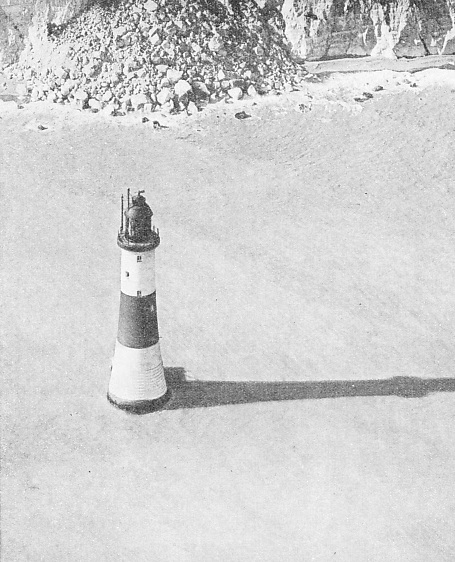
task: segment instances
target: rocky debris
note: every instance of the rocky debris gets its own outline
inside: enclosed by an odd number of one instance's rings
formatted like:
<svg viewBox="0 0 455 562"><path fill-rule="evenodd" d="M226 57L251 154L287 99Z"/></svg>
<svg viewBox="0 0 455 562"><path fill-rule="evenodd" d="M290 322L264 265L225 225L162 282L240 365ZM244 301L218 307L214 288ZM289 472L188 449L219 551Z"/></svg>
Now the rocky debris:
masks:
<svg viewBox="0 0 455 562"><path fill-rule="evenodd" d="M53 44L56 53L67 52L66 58L36 71L25 63L20 68L21 87L33 101L44 100L54 103L72 104L80 109L103 110L118 115L133 111L151 112L157 110L172 113L184 112L195 115L205 104L226 100L239 100L246 96L291 91L299 88L307 73L302 65L293 59L278 19L264 14L253 1L241 0L238 11L228 9L219 2L182 0L127 0L123 3L94 5L65 25L52 27L49 39Z"/></svg>
<svg viewBox="0 0 455 562"><path fill-rule="evenodd" d="M307 94L302 96L301 95L300 101L297 105L295 109L299 112L304 113L311 111L313 103L313 98L311 95Z"/></svg>
<svg viewBox="0 0 455 562"><path fill-rule="evenodd" d="M359 102L361 103L373 98L374 97L373 94L372 94L368 92L363 92L362 96L360 97L356 97L355 96L354 101Z"/></svg>
<svg viewBox="0 0 455 562"><path fill-rule="evenodd" d="M299 103L296 108L297 111L303 113L305 113L311 110L311 105L310 105L303 103Z"/></svg>

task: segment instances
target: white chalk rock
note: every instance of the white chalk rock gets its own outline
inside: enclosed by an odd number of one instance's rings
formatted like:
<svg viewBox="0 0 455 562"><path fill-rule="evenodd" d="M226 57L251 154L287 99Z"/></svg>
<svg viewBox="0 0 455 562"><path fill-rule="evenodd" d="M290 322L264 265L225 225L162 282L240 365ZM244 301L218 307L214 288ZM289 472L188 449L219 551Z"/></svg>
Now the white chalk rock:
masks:
<svg viewBox="0 0 455 562"><path fill-rule="evenodd" d="M110 103L111 104L108 104L103 108L102 113L108 115L114 115L116 111L116 107L114 104Z"/></svg>
<svg viewBox="0 0 455 562"><path fill-rule="evenodd" d="M43 97L43 93L41 89L40 89L35 86L32 90L31 95L31 100L32 102L37 101Z"/></svg>
<svg viewBox="0 0 455 562"><path fill-rule="evenodd" d="M60 90L60 92L63 97L67 97L70 93L72 88L70 81L66 81L61 85Z"/></svg>
<svg viewBox="0 0 455 562"><path fill-rule="evenodd" d="M168 69L168 65L162 64L160 64L155 67L159 74L164 74L166 73Z"/></svg>
<svg viewBox="0 0 455 562"><path fill-rule="evenodd" d="M88 104L91 109L101 110L102 108L102 103L98 100L93 98L89 100Z"/></svg>
<svg viewBox="0 0 455 562"><path fill-rule="evenodd" d="M28 92L27 85L23 83L20 83L16 85L16 93L20 96L26 96Z"/></svg>
<svg viewBox="0 0 455 562"><path fill-rule="evenodd" d="M55 77L56 76L61 79L64 80L68 77L68 73L67 70L61 67L59 67L54 70Z"/></svg>
<svg viewBox="0 0 455 562"><path fill-rule="evenodd" d="M120 26L113 30L113 32L114 36L119 37L121 37L127 33L127 28L124 26Z"/></svg>
<svg viewBox="0 0 455 562"><path fill-rule="evenodd" d="M158 6L158 4L152 0L148 0L143 6L149 13L154 12L157 10Z"/></svg>
<svg viewBox="0 0 455 562"><path fill-rule="evenodd" d="M193 89L192 88L190 84L185 80L179 80L175 85L174 90L176 95L180 98L184 96L189 92Z"/></svg>
<svg viewBox="0 0 455 562"><path fill-rule="evenodd" d="M103 95L102 97L102 101L107 103L108 102L112 99L113 95L113 94L111 90L107 90Z"/></svg>
<svg viewBox="0 0 455 562"><path fill-rule="evenodd" d="M74 97L75 99L80 101L84 101L88 99L89 96L87 92L81 89L79 89L75 92Z"/></svg>
<svg viewBox="0 0 455 562"><path fill-rule="evenodd" d="M254 52L258 55L256 56L263 57L264 55L264 49L259 45L258 45L254 48Z"/></svg>
<svg viewBox="0 0 455 562"><path fill-rule="evenodd" d="M259 94L258 93L254 85L250 85L248 88L247 92L250 97L255 97Z"/></svg>
<svg viewBox="0 0 455 562"><path fill-rule="evenodd" d="M95 75L96 71L96 67L94 64L90 64L89 62L89 64L84 66L82 70L83 74L88 77L91 77Z"/></svg>
<svg viewBox="0 0 455 562"><path fill-rule="evenodd" d="M213 52L217 52L221 51L224 47L223 41L222 40L219 36L215 35L209 41L208 45L209 49Z"/></svg>
<svg viewBox="0 0 455 562"><path fill-rule="evenodd" d="M121 78L121 77L119 74L115 73L111 73L108 78L108 81L112 84L110 85L115 85L119 83Z"/></svg>
<svg viewBox="0 0 455 562"><path fill-rule="evenodd" d="M194 115L198 113L198 108L194 102L189 102L188 106L187 107L187 111L189 115Z"/></svg>
<svg viewBox="0 0 455 562"><path fill-rule="evenodd" d="M163 105L168 102L172 99L172 92L170 88L163 88L157 95L157 102L161 105Z"/></svg>
<svg viewBox="0 0 455 562"><path fill-rule="evenodd" d="M168 101L161 105L161 108L160 108L162 112L169 113L169 114L173 112L175 108L174 109L174 105L172 101Z"/></svg>
<svg viewBox="0 0 455 562"><path fill-rule="evenodd" d="M136 94L132 95L130 99L131 105L135 110L140 106L144 106L146 104L150 101L146 94L142 93L138 93L140 94Z"/></svg>
<svg viewBox="0 0 455 562"><path fill-rule="evenodd" d="M183 74L181 71L174 69L168 69L166 74L167 78L171 84L176 84L181 78Z"/></svg>
<svg viewBox="0 0 455 562"><path fill-rule="evenodd" d="M228 93L231 98L235 100L238 100L242 98L243 97L243 93L241 89L242 88L236 87L228 90Z"/></svg>

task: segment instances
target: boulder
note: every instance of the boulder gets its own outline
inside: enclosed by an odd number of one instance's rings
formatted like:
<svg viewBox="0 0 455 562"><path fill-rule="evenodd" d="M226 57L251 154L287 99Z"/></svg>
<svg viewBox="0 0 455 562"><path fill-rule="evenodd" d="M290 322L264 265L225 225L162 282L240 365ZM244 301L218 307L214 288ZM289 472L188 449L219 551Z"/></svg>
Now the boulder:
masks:
<svg viewBox="0 0 455 562"><path fill-rule="evenodd" d="M247 93L250 97L255 97L259 94L258 93L254 85L250 85L248 88Z"/></svg>
<svg viewBox="0 0 455 562"><path fill-rule="evenodd" d="M214 35L209 41L208 46L210 50L210 51L215 52L217 53L223 49L224 49L224 44L220 36Z"/></svg>
<svg viewBox="0 0 455 562"><path fill-rule="evenodd" d="M133 94L130 99L131 106L136 110L140 107L150 102L150 101L147 95L143 93L138 93L140 94Z"/></svg>
<svg viewBox="0 0 455 562"><path fill-rule="evenodd" d="M67 79L68 77L68 71L65 69L61 67L59 67L54 70L54 72L55 76L63 80Z"/></svg>
<svg viewBox="0 0 455 562"><path fill-rule="evenodd" d="M236 87L228 90L228 93L231 98L235 100L238 100L242 98L243 96L243 92L241 88L237 87Z"/></svg>
<svg viewBox="0 0 455 562"><path fill-rule="evenodd" d="M152 13L156 11L158 7L158 5L155 1L151 0L146 1L143 6L148 12Z"/></svg>
<svg viewBox="0 0 455 562"><path fill-rule="evenodd" d="M192 86L185 80L179 80L175 85L174 90L176 95L180 98L181 98L186 95L191 91L192 91Z"/></svg>
<svg viewBox="0 0 455 562"><path fill-rule="evenodd" d="M149 40L151 45L153 46L158 44L161 40L159 36L155 31L150 37Z"/></svg>
<svg viewBox="0 0 455 562"><path fill-rule="evenodd" d="M85 90L79 89L74 93L74 99L77 100L81 101L85 101L88 99L89 95Z"/></svg>
<svg viewBox="0 0 455 562"><path fill-rule="evenodd" d="M34 102L39 100L43 98L43 91L38 88L36 86L32 89L30 101Z"/></svg>
<svg viewBox="0 0 455 562"><path fill-rule="evenodd" d="M162 106L166 103L170 101L172 98L172 92L170 88L164 88L160 90L160 91L157 95L157 102Z"/></svg>
<svg viewBox="0 0 455 562"><path fill-rule="evenodd" d="M181 79L183 74L182 71L171 68L167 70L166 76L170 83L172 84L176 84Z"/></svg>
<svg viewBox="0 0 455 562"><path fill-rule="evenodd" d="M193 115L198 113L198 108L194 102L189 102L186 108L187 111L189 115Z"/></svg>
<svg viewBox="0 0 455 562"><path fill-rule="evenodd" d="M88 101L88 104L91 109L99 110L98 111L102 109L102 102L96 99L93 98Z"/></svg>
<svg viewBox="0 0 455 562"><path fill-rule="evenodd" d="M65 81L60 87L60 92L63 97L67 97L70 93L72 88L70 83L69 81Z"/></svg>
<svg viewBox="0 0 455 562"><path fill-rule="evenodd" d="M28 89L26 84L24 83L18 83L16 86L16 93L20 96L26 96L28 93Z"/></svg>

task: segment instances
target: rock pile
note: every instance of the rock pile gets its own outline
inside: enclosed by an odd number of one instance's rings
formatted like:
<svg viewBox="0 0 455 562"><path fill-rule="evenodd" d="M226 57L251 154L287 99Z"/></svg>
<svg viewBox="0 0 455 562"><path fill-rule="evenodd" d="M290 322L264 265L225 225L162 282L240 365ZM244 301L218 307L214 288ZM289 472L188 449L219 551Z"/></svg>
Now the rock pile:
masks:
<svg viewBox="0 0 455 562"><path fill-rule="evenodd" d="M90 108L94 111L104 110L114 114L124 114L131 110L181 112L196 113L204 104L225 99L237 100L241 97L296 89L307 72L291 56L278 12L263 12L254 2L241 0L232 7L210 0L127 0L116 4L92 6L66 25L49 27L48 34L56 49L64 46L68 53L64 64L56 68L46 68L37 74L28 68L26 86L31 100L46 100L57 103L72 103L81 108Z"/></svg>

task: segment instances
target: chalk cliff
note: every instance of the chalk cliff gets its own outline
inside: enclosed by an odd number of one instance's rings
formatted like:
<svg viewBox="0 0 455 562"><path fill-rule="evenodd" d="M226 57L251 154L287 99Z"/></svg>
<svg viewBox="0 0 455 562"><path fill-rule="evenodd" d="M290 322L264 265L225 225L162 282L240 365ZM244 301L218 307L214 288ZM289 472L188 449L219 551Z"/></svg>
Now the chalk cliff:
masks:
<svg viewBox="0 0 455 562"><path fill-rule="evenodd" d="M394 57L407 56L411 57L432 54L455 54L455 0L284 0L281 10L286 24L286 34L296 54L304 58L315 59L326 57L368 55Z"/></svg>
<svg viewBox="0 0 455 562"><path fill-rule="evenodd" d="M389 57L422 56L429 54L455 54L455 0L255 0L265 15L279 9L287 38L295 55L305 59L318 59L327 57L360 56L368 55ZM92 0L38 0L34 6L25 4L25 8L18 14L11 9L11 0L7 0L9 4L0 6L0 64L12 61L23 48L25 39L29 46L28 53L33 52L33 45L45 44L47 24L62 24L84 9ZM222 4L242 7L239 0L222 0Z"/></svg>

